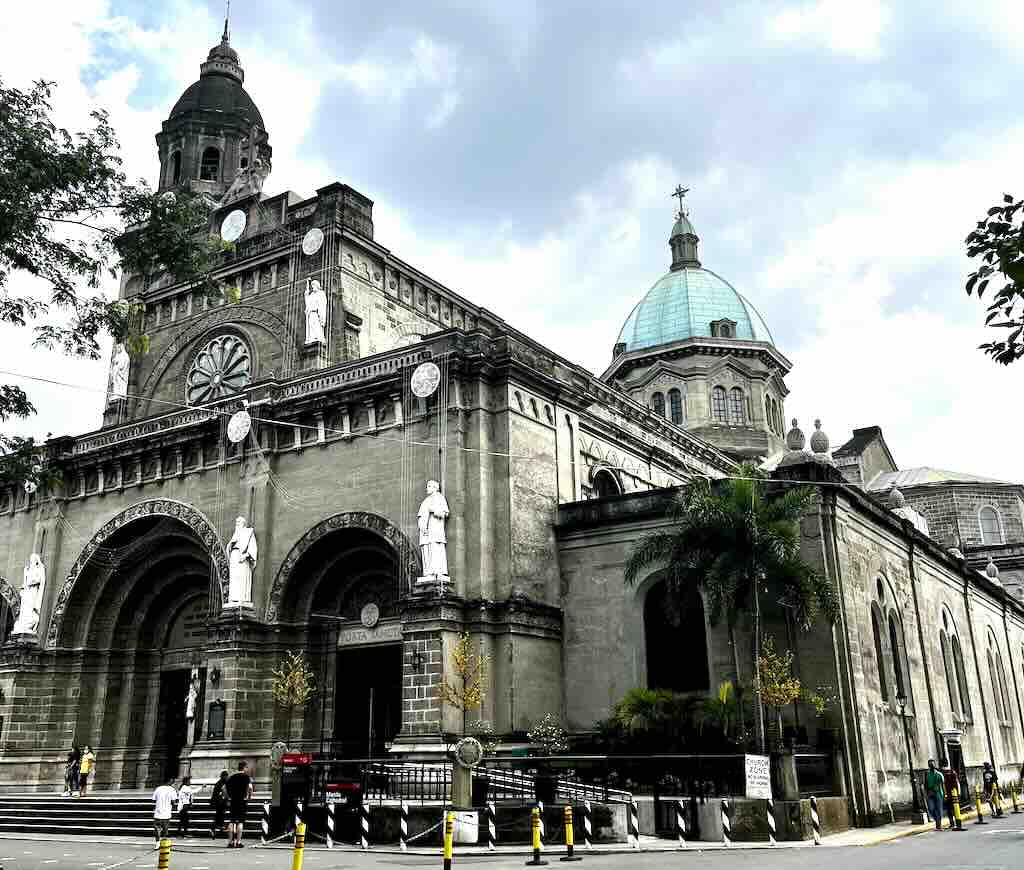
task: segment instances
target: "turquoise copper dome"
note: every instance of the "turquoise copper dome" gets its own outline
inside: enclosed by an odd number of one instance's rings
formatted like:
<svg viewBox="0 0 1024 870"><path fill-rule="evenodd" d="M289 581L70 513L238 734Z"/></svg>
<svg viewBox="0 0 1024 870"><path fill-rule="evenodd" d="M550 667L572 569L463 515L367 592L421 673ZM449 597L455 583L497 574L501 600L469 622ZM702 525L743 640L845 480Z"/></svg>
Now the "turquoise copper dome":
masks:
<svg viewBox="0 0 1024 870"><path fill-rule="evenodd" d="M763 319L751 303L724 279L710 270L699 267L686 267L666 274L657 281L629 315L619 334L618 343L624 343L627 352L670 343L693 337L712 337L711 324L716 321L727 319L735 322L735 339L773 343L773 339Z"/></svg>
<svg viewBox="0 0 1024 870"><path fill-rule="evenodd" d="M744 340L775 344L766 324L753 305L723 278L702 266L698 258L699 239L685 210L679 210L669 241L672 258L671 270L657 281L631 312L620 331L614 353L636 351L696 337L715 338L719 340ZM733 335L712 335L712 324L723 320L732 321L735 325ZM682 200L685 190L678 187L675 195Z"/></svg>

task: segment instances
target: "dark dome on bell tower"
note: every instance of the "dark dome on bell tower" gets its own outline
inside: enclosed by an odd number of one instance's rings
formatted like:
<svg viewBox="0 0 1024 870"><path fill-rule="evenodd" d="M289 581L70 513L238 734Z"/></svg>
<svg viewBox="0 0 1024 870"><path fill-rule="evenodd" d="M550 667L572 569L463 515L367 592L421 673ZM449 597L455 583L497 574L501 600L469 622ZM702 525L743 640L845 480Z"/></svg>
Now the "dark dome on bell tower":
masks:
<svg viewBox="0 0 1024 870"><path fill-rule="evenodd" d="M271 149L261 113L243 86L244 74L238 54L231 45L228 21L226 19L221 41L209 51L207 58L200 66L200 77L181 94L156 137L160 161L159 191L184 188L221 198L242 171L259 165L262 177L269 172Z"/></svg>

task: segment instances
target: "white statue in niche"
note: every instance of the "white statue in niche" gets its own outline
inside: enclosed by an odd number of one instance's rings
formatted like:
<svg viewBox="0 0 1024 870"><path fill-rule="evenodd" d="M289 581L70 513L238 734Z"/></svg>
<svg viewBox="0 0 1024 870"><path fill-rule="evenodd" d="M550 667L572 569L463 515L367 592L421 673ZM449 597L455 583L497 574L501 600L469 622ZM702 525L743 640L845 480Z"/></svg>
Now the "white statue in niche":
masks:
<svg viewBox="0 0 1024 870"><path fill-rule="evenodd" d="M326 344L325 331L327 312L327 297L319 279L307 279L305 298L306 326L306 344Z"/></svg>
<svg viewBox="0 0 1024 870"><path fill-rule="evenodd" d="M193 666L191 670L188 692L186 698L186 720L194 720L196 713L196 709L200 688L200 679L198 667Z"/></svg>
<svg viewBox="0 0 1024 870"><path fill-rule="evenodd" d="M127 399L130 358L123 343L116 343L112 353L108 386L107 406L123 400Z"/></svg>
<svg viewBox="0 0 1024 870"><path fill-rule="evenodd" d="M45 585L45 567L38 553L32 553L24 570L23 581L20 596L20 608L18 618L12 630L12 635L25 634L36 634L38 630L42 602Z"/></svg>
<svg viewBox="0 0 1024 870"><path fill-rule="evenodd" d="M254 529L248 525L245 517L238 517L233 535L226 548L229 565L229 577L228 606L252 606L252 581L253 571L258 555L258 549Z"/></svg>
<svg viewBox="0 0 1024 870"><path fill-rule="evenodd" d="M418 513L419 542L421 550L423 574L421 581L444 581L448 579L448 570L446 548L446 521L449 515L449 506L444 495L440 491L438 482L430 479L426 485L427 496L422 500Z"/></svg>

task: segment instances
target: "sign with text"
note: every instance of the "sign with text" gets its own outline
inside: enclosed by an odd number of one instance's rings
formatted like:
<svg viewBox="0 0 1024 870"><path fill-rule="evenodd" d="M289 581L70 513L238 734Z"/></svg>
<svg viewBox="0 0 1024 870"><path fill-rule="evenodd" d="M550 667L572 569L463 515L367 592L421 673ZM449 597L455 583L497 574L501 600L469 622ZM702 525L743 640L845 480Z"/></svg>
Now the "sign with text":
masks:
<svg viewBox="0 0 1024 870"><path fill-rule="evenodd" d="M772 797L770 771L770 760L768 756L754 755L745 755L745 769L746 797L756 799L767 799Z"/></svg>

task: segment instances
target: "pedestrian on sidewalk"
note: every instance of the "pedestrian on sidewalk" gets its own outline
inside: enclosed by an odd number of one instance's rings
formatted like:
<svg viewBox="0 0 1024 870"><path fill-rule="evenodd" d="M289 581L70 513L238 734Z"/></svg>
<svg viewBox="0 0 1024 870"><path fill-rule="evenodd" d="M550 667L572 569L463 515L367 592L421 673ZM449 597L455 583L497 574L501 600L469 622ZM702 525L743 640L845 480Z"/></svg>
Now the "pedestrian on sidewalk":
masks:
<svg viewBox="0 0 1024 870"><path fill-rule="evenodd" d="M178 792L178 834L182 837L188 837L190 822L190 810L193 803L195 794L202 790L203 785L193 786L189 775L182 778L182 784Z"/></svg>
<svg viewBox="0 0 1024 870"><path fill-rule="evenodd" d="M173 810L173 805L178 796L173 784L174 778L169 776L164 783L156 788L152 796L154 803L154 827L155 837L158 842L169 837L169 826Z"/></svg>
<svg viewBox="0 0 1024 870"><path fill-rule="evenodd" d="M1003 814L1002 809L994 801L994 795L999 785L997 775L990 762L984 762L983 767L983 787L985 799L989 804L993 817L1001 817Z"/></svg>
<svg viewBox="0 0 1024 870"><path fill-rule="evenodd" d="M953 792L955 788L959 794L961 792L958 774L951 767L947 758L943 757L940 761L944 782L945 800L945 807L949 821L949 830L953 830L956 826L956 822L953 805Z"/></svg>
<svg viewBox="0 0 1024 870"><path fill-rule="evenodd" d="M67 794L75 797L79 796L80 778L80 768L81 752L76 742L68 754L68 764L67 771L68 789Z"/></svg>
<svg viewBox="0 0 1024 870"><path fill-rule="evenodd" d="M80 762L79 787L80 796L84 798L87 793L88 784L90 777L95 773L95 754L87 744L83 750Z"/></svg>
<svg viewBox="0 0 1024 870"><path fill-rule="evenodd" d="M72 792L77 784L74 780L74 772L78 759L78 752L77 747L73 746L66 756L64 789L62 796L71 796Z"/></svg>
<svg viewBox="0 0 1024 870"><path fill-rule="evenodd" d="M229 809L229 839L228 848L243 848L242 840L244 824L246 819L248 802L253 792L253 786L246 762L242 761L238 765L237 771L230 776L225 787L228 795Z"/></svg>
<svg viewBox="0 0 1024 870"><path fill-rule="evenodd" d="M211 806L214 812L214 817L210 833L212 838L216 839L225 828L225 818L228 806L228 799L226 787L229 776L228 770L222 770L219 778L213 789L210 800Z"/></svg>
<svg viewBox="0 0 1024 870"><path fill-rule="evenodd" d="M928 759L928 768L925 775L925 786L926 798L929 814L933 820L937 831L941 831L942 827L943 806L945 793L944 778L943 774L938 770L934 759Z"/></svg>

